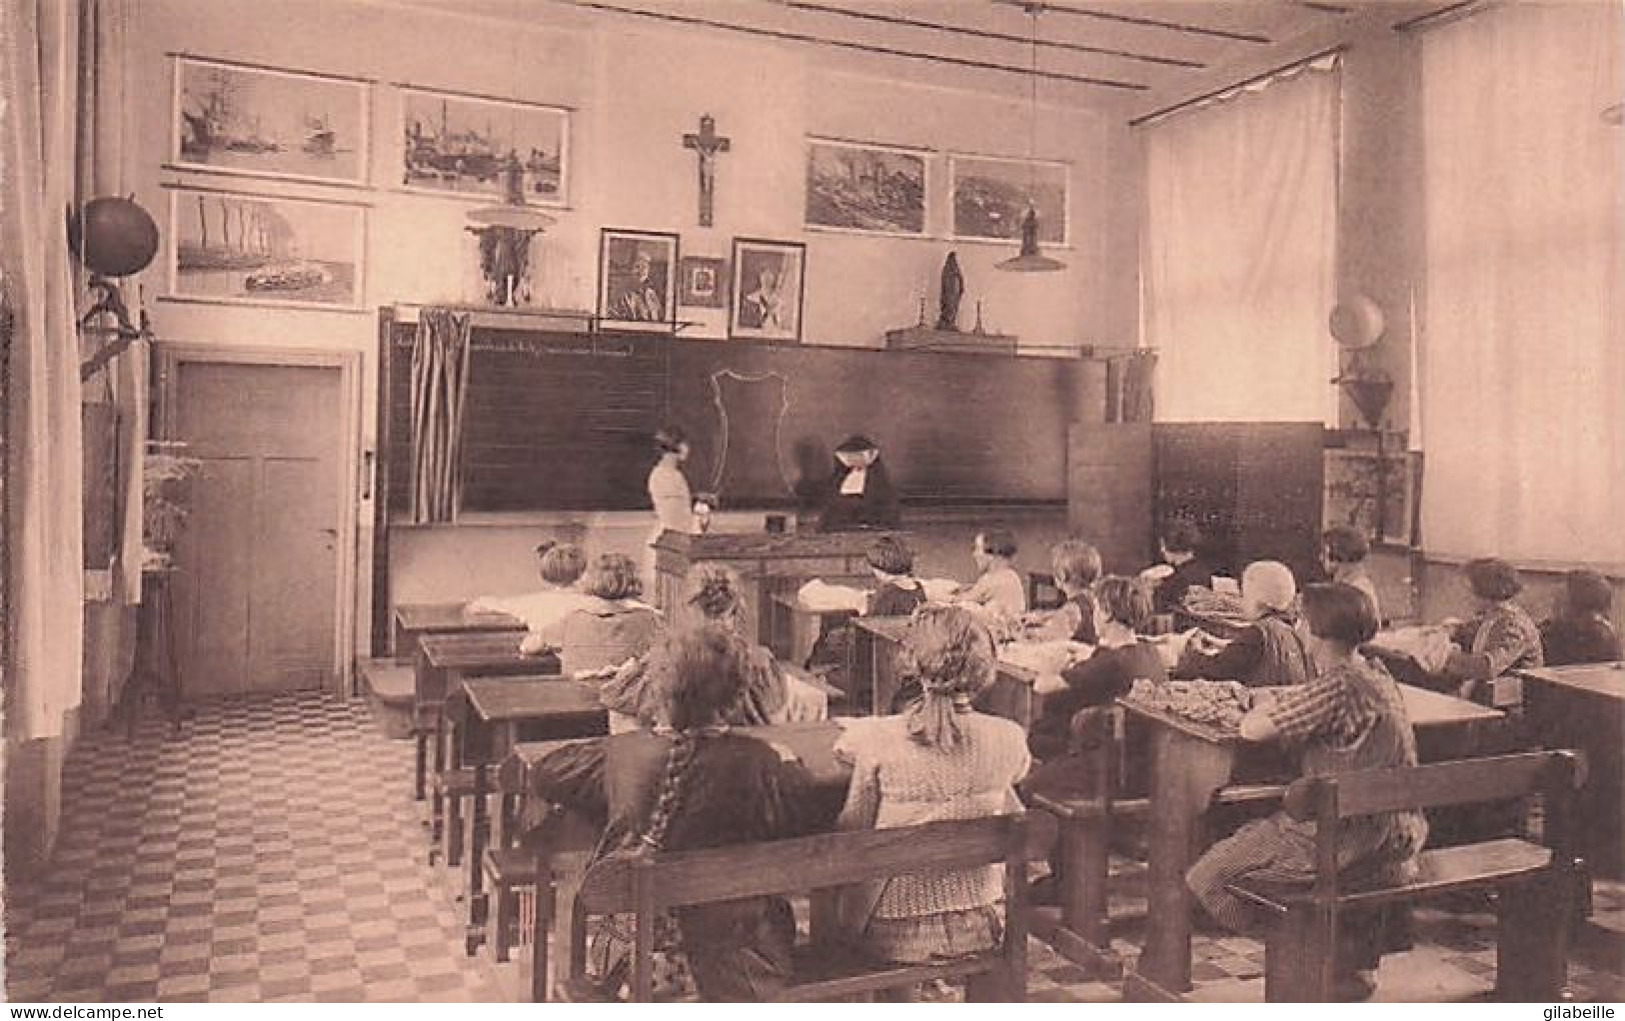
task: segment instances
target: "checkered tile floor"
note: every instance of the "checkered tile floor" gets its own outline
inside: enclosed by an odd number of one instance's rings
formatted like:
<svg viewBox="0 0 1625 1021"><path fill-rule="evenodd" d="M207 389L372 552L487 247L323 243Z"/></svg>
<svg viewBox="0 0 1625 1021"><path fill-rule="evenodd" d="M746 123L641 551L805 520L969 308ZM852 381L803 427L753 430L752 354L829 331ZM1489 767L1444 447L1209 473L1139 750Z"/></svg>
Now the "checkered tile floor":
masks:
<svg viewBox="0 0 1625 1021"><path fill-rule="evenodd" d="M304 694L200 704L177 739L160 720L145 721L132 742L115 733L86 734L72 756L65 776L63 825L53 867L42 881L5 890L6 998L12 1001L396 1001L461 1002L513 1000L522 986L518 964L497 965L464 956L460 910L448 870L427 866L419 806L408 798L412 744L384 739L370 721L364 703ZM1418 950L1384 959L1377 999L1404 1001L1480 999L1494 980L1494 922L1489 914L1420 911L1415 922ZM1598 885L1594 921L1574 950L1570 984L1580 1000L1625 1000L1625 886ZM1262 999L1262 947L1252 939L1197 936L1193 954L1194 1000L1255 1001ZM1094 980L1035 940L1031 949L1030 1000L1113 1003L1118 988ZM1131 926L1114 945L1131 961L1141 934Z"/></svg>

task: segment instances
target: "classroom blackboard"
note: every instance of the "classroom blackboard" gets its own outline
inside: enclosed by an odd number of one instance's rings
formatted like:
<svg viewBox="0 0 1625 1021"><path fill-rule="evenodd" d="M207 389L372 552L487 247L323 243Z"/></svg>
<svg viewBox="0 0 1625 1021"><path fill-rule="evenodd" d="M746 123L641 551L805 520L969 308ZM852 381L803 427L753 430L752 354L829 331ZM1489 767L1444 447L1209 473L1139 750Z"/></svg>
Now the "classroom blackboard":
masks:
<svg viewBox="0 0 1625 1021"><path fill-rule="evenodd" d="M831 472L833 447L855 432L878 441L895 485L910 502L1065 502L1068 425L1103 419L1104 371L1101 363L1083 360L689 341L653 334L598 334L476 327L464 424L463 511L647 509L645 478L656 457L650 437L664 420L687 429L694 452L685 470L694 491L716 491L726 507L790 507L815 503ZM410 363L416 325L386 320L382 334L387 478L390 511L407 511L410 467Z"/></svg>

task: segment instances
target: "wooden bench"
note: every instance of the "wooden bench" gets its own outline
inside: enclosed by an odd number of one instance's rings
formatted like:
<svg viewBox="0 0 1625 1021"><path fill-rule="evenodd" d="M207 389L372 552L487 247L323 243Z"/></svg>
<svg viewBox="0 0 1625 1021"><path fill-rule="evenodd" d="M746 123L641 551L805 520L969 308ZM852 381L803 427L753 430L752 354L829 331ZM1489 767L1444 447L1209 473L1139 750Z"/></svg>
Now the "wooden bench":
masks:
<svg viewBox="0 0 1625 1021"><path fill-rule="evenodd" d="M960 869L998 863L1005 864L1005 930L1003 946L985 953L927 965L884 964L858 958L846 951L815 915L811 959L818 967L798 970L781 1000L804 1001L852 997L935 979L971 978L971 997L1000 1003L1025 1000L1026 980L1028 822L1024 814L887 829L859 831L598 863L587 873L571 908L570 971L573 981L584 978L586 921L589 914L631 913L636 917L631 991L634 1002L651 1000L654 918L668 909L744 898L831 889L925 869ZM537 871L547 878L538 886L536 936L533 940L533 976L546 976L548 917L558 902L545 858Z"/></svg>
<svg viewBox="0 0 1625 1021"><path fill-rule="evenodd" d="M1498 915L1497 996L1511 1001L1557 1000L1565 982L1572 907L1581 873L1570 842L1571 803L1577 776L1577 757L1570 751L1551 751L1462 760L1419 767L1373 770L1299 780L1287 790L1286 810L1296 819L1316 821L1318 870L1312 887L1286 887L1245 880L1230 885L1231 891L1265 909L1272 917L1266 940L1266 1001L1326 1002L1332 999L1340 917L1445 894L1472 891L1494 892ZM1419 810L1540 795L1544 805L1544 845L1514 836L1422 852L1414 875L1402 880L1382 879L1340 884L1336 862L1336 832L1342 820L1404 810Z"/></svg>

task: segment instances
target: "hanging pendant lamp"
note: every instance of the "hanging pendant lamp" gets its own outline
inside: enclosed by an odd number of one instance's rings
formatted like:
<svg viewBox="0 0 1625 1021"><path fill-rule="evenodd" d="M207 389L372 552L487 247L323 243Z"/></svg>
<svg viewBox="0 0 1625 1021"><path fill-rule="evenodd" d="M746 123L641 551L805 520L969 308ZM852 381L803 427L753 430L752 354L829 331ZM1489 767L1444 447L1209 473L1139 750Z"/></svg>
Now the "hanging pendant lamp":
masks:
<svg viewBox="0 0 1625 1021"><path fill-rule="evenodd" d="M1038 78L1038 17L1042 7L1037 3L1030 3L1025 6L1030 19L1031 35L1030 117L1029 154L1029 205L1021 224L1021 246L1019 255L996 264L996 269L1011 272L1054 272L1066 268L1064 263L1042 254L1039 244L1039 221L1037 211L1030 197L1035 190L1032 162L1036 157L1036 137L1038 114L1037 96Z"/></svg>

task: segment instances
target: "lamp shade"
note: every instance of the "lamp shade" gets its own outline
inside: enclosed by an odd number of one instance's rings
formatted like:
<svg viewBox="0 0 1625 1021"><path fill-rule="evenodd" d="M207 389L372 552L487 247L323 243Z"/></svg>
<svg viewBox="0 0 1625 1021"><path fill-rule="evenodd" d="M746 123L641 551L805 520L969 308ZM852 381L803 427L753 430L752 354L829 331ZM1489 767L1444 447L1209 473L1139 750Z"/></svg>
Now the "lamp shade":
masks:
<svg viewBox="0 0 1625 1021"><path fill-rule="evenodd" d="M1065 269L1065 264L1042 254L1038 242L1039 224L1035 208L1029 207L1022 221L1022 237L1020 255L996 264L996 268L1002 271L1017 272L1051 272Z"/></svg>

